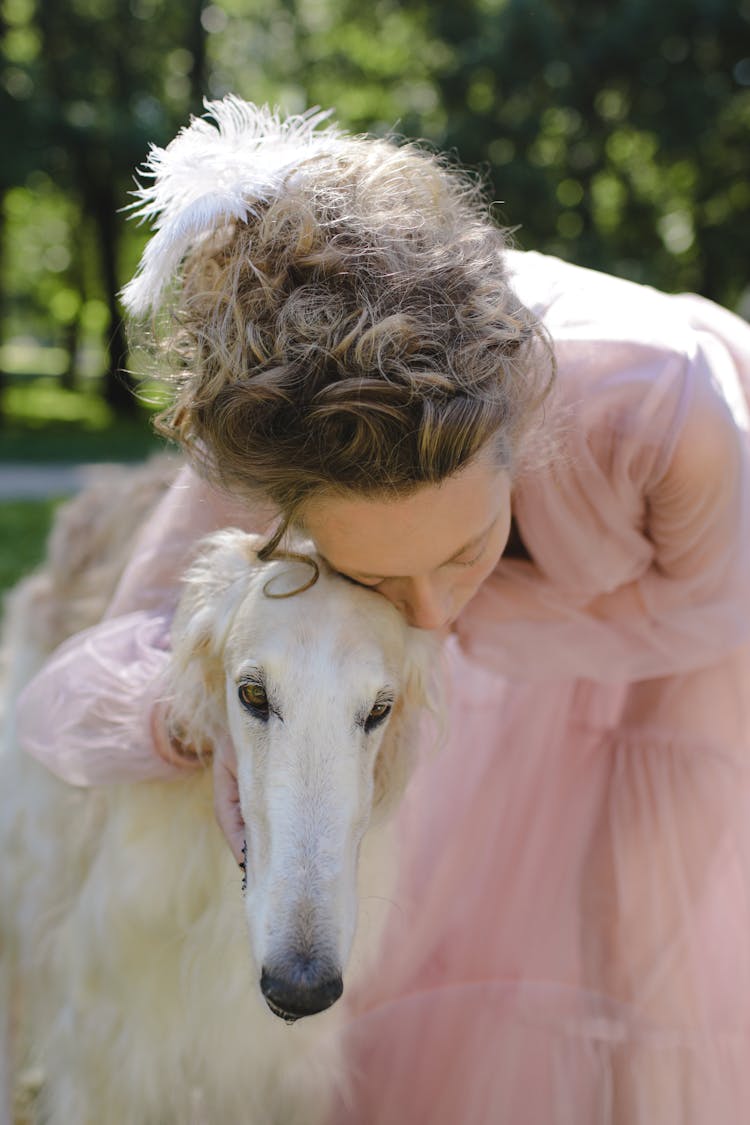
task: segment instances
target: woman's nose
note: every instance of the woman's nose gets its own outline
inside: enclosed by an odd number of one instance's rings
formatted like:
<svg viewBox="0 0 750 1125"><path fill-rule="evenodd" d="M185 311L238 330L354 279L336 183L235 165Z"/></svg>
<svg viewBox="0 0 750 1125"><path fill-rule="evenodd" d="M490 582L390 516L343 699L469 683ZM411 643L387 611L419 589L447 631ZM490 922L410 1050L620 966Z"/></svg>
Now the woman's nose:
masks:
<svg viewBox="0 0 750 1125"><path fill-rule="evenodd" d="M451 621L451 604L450 593L436 582L429 579L406 579L399 581L397 585L381 590L403 614L410 625L427 630L436 630L444 627Z"/></svg>

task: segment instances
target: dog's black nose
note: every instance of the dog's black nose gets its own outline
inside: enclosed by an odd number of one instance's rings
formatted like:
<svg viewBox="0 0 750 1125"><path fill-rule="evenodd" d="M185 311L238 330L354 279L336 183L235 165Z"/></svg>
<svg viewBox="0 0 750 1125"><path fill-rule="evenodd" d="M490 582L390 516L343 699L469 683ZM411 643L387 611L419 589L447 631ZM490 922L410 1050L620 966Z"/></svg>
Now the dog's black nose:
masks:
<svg viewBox="0 0 750 1125"><path fill-rule="evenodd" d="M321 1012L335 1003L344 991L341 974L331 970L330 966L311 959L299 958L282 973L263 968L260 983L261 990L271 1011L276 1015L289 1022Z"/></svg>

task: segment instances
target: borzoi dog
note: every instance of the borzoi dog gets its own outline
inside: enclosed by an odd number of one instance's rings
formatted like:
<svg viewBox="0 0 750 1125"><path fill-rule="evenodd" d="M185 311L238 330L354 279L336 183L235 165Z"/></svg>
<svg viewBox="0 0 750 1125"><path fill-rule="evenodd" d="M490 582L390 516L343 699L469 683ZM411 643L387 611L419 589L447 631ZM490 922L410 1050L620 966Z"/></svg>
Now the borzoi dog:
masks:
<svg viewBox="0 0 750 1125"><path fill-rule="evenodd" d="M190 744L204 748L230 737L237 754L240 801L247 832L246 888L213 816L211 770L199 770L177 780L80 788L62 783L15 747L10 697L0 766L0 996L5 1016L0 1075L9 1104L13 1070L39 1073L35 1119L53 1125L307 1125L323 1117L338 1075L342 987L366 969L376 947L389 889L387 810L398 801L411 767L418 711L426 703L432 648L427 636L408 627L387 600L332 573L318 556L259 563L255 538L227 529L208 538L188 573L172 630L171 689L173 718ZM4 647L5 677L11 698L60 636L40 625L61 592L48 568L20 585L9 601ZM80 628L100 615L118 568L108 567L99 605L88 584L80 606L69 592L64 614ZM319 578L306 584L313 565Z"/></svg>

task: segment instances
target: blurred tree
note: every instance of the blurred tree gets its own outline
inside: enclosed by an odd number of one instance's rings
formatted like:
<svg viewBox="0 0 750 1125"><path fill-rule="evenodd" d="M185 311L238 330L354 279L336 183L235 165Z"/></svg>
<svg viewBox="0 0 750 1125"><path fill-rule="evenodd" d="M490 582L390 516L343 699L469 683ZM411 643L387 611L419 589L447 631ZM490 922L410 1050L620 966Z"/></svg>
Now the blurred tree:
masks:
<svg viewBox="0 0 750 1125"><path fill-rule="evenodd" d="M4 262L5 236L5 184L0 180L0 279L4 274L3 266ZM6 57L4 48L8 30L8 25L4 12L0 11L0 58ZM7 380L4 365L0 361L0 422L2 421L3 411L3 391ZM4 287L0 283L0 324L4 323ZM4 86L0 88L0 114L4 108L1 102L10 100Z"/></svg>
<svg viewBox="0 0 750 1125"><path fill-rule="evenodd" d="M649 0L462 0L376 0L367 7L351 0L223 0L210 46L214 92L233 89L251 99L268 98L294 110L311 103L335 106L339 117L350 126L426 137L438 147L455 151L463 162L488 171L503 202L502 220L521 227L521 243L672 290L691 287L732 307L747 283L750 231L743 217L750 203L750 69L747 0L667 0L656 6Z"/></svg>
<svg viewBox="0 0 750 1125"><path fill-rule="evenodd" d="M447 0L431 0L427 8L433 33L456 47L450 64L435 75L448 124L442 143L456 146L468 163L489 162L510 222L523 224L523 244L565 255L589 266L611 270L670 290L692 288L729 305L736 304L747 281L750 229L743 219L750 204L750 62L748 58L750 5L728 0L634 0L613 4L595 0L470 0L459 8Z"/></svg>
<svg viewBox="0 0 750 1125"><path fill-rule="evenodd" d="M108 313L103 331L107 354L105 397L118 411L131 412L137 408L126 371L127 346L116 295L123 281L120 260L124 222L120 213L132 183L133 169L144 157L149 141L165 142L191 109L199 110L205 81L205 31L201 22L203 2L192 0L184 7L154 0L4 0L2 93L9 111L3 118L3 147L21 155L10 167L6 164L0 186L27 194L42 206L33 225L24 229L24 239L33 241L38 227L56 231L56 240L45 248L47 283L39 276L39 263L16 261L17 273L29 283L25 297L38 305L53 298L51 315L70 354L64 375L70 380L83 321L92 322L93 307L87 309L86 288L102 301ZM16 219L25 210L23 199L13 199Z"/></svg>
<svg viewBox="0 0 750 1125"><path fill-rule="evenodd" d="M35 23L40 35L43 91L46 96L48 146L46 156L58 179L63 179L80 203L84 223L90 223L95 231L104 296L108 311L107 340L109 358L105 389L106 400L119 411L134 411L135 402L126 368L127 345L117 299L121 281L119 258L122 222L118 213L125 195L125 183L144 153L147 141L175 127L169 109L185 110L203 80L204 52L200 10L194 0L184 8L148 0L103 0L93 5L87 0L45 0L36 4ZM174 44L192 43L193 51Z"/></svg>
<svg viewBox="0 0 750 1125"><path fill-rule="evenodd" d="M119 212L149 141L163 144L200 104L202 92L217 98L229 90L297 112L311 103L331 107L348 128L419 136L488 174L502 202L497 217L521 228L520 243L673 290L689 287L734 307L747 284L750 232L745 217L750 201L750 51L747 47L750 0L614 0L371 0L192 0L0 0L0 108L4 159L0 168L0 195L8 237L0 258L8 291L4 307L13 332L31 329L69 352L54 370L70 379L80 340L104 339L109 349L107 395L124 410L133 402L121 375L125 350L115 293L135 267L146 232L126 227Z"/></svg>
<svg viewBox="0 0 750 1125"><path fill-rule="evenodd" d="M0 324L4 325L8 309L8 295L5 280L6 276L7 217L6 202L8 190L27 176L34 166L34 157L25 142L30 130L30 116L27 98L31 88L31 80L28 74L30 47L18 33L12 17L18 15L18 7L7 3L0 10L0 119L3 123L3 158L0 162ZM2 390L6 380L4 365L0 362L0 419L2 415Z"/></svg>

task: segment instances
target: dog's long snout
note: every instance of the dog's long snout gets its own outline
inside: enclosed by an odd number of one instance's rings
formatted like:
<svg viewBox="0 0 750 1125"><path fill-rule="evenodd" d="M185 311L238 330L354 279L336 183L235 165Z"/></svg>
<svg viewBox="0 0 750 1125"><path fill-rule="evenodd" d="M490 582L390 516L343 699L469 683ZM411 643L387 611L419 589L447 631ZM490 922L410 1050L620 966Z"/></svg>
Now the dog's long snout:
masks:
<svg viewBox="0 0 750 1125"><path fill-rule="evenodd" d="M308 957L300 956L281 970L263 968L260 983L261 990L271 1011L276 1015L290 1022L308 1016L316 1014L328 1008L336 1002L343 992L343 984L340 972L332 969L329 963Z"/></svg>

